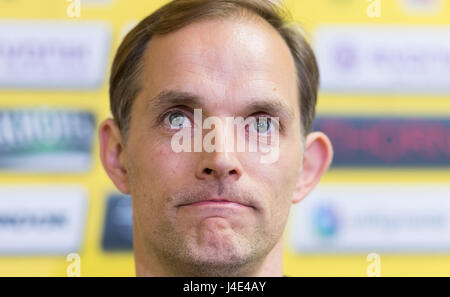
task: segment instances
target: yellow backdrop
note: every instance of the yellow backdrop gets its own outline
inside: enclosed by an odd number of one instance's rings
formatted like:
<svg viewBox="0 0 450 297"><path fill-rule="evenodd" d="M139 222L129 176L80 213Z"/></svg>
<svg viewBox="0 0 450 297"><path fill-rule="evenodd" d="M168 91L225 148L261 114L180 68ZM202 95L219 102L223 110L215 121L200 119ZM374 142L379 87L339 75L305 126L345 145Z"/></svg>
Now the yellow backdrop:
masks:
<svg viewBox="0 0 450 297"><path fill-rule="evenodd" d="M105 213L106 198L109 193L114 193L115 189L102 169L98 156L98 142L94 142L94 163L91 171L85 174L13 174L0 171L0 185L43 184L80 184L85 186L89 193L87 221L81 251L81 276L134 276L134 260L131 252L106 253L101 249L101 242ZM450 9L448 5L439 14L420 16L409 15L400 7L399 1L389 0L382 1L382 14L380 18L369 18L366 13L368 2L364 0L290 0L285 1L295 20L299 21L310 34L319 24L415 24L420 25L437 24L450 25ZM357 95L329 95L319 94L318 115L412 115L449 117L450 113L450 96L426 94L412 98L400 95L386 95L379 97L369 93ZM0 109L6 107L34 107L42 105L57 107L79 108L92 111L100 120L109 116L108 80L106 76L99 90L71 91L0 90ZM366 276L367 263L365 254L331 255L302 255L293 251L287 242L285 246L284 259L285 274L292 276ZM110 52L110 62L126 27L150 13L167 1L153 0L116 0L109 3L86 6L82 4L80 18L76 21L99 20L109 22L113 29L113 47ZM401 169L389 170L367 168L355 170L349 169L333 169L325 175L321 183L416 183L427 182L449 183L450 179L450 171L442 169L412 170ZM450 275L450 253L435 255L431 254L421 255L382 254L382 276L406 275L411 276ZM64 256L49 256L37 257L27 256L13 257L0 255L0 276L65 276L68 263ZM68 2L64 0L7 0L0 0L0 19L48 19L69 20L66 13Z"/></svg>

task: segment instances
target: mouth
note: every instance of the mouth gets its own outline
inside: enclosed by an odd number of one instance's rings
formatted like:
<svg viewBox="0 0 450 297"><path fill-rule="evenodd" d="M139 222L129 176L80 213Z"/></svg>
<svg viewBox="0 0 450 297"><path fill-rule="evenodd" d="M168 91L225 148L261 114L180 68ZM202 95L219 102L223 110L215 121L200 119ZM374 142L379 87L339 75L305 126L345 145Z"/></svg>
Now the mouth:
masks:
<svg viewBox="0 0 450 297"><path fill-rule="evenodd" d="M210 198L212 199L207 199L179 205L179 207L187 207L185 206L192 207L245 207L255 209L253 206L245 204L239 202L226 199L220 199Z"/></svg>

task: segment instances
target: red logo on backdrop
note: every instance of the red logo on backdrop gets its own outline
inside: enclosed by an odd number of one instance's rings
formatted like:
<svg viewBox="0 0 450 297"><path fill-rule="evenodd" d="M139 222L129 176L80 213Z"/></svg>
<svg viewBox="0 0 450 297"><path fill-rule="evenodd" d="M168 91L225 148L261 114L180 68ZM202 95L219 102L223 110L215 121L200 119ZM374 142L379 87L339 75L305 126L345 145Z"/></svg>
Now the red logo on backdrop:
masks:
<svg viewBox="0 0 450 297"><path fill-rule="evenodd" d="M450 166L450 120L442 119L404 118L400 119L384 118L339 118L320 118L316 120L314 130L322 131L329 136L333 144L335 153L333 166L410 166L433 167L443 167Z"/></svg>

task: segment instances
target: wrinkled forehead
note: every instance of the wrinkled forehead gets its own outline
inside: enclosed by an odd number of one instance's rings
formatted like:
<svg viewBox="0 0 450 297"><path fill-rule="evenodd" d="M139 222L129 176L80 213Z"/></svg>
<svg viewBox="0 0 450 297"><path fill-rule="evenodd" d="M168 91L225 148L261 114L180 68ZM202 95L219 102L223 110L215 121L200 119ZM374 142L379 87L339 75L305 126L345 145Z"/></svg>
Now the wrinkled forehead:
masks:
<svg viewBox="0 0 450 297"><path fill-rule="evenodd" d="M208 98L215 98L220 102L224 100L236 100L244 98L270 97L271 93L284 100L298 111L298 91L294 61L287 45L275 29L265 21L261 21L230 18L231 19L209 19L193 23L174 32L161 36L154 36L149 43L144 56L144 66L141 78L143 89L148 93L155 95L163 90L176 89L199 94Z"/></svg>

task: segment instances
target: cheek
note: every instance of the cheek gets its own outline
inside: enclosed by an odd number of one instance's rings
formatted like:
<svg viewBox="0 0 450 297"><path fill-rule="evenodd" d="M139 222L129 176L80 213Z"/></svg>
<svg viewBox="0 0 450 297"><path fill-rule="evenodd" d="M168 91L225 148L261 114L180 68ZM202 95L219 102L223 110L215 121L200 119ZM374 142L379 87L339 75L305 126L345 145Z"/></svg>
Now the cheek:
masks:
<svg viewBox="0 0 450 297"><path fill-rule="evenodd" d="M293 194L297 183L300 167L301 152L288 151L284 151L280 147L280 155L278 161L272 164L267 165L265 168L260 167L260 180L263 180L271 194L270 204L273 211L279 215L285 215L292 203Z"/></svg>
<svg viewBox="0 0 450 297"><path fill-rule="evenodd" d="M141 150L139 160L135 166L141 169L139 178L143 185L151 186L154 193L164 193L172 188L176 188L178 181L181 181L190 171L189 153L175 153L169 144L165 143L154 143Z"/></svg>
<svg viewBox="0 0 450 297"><path fill-rule="evenodd" d="M284 194L291 204L292 196L298 181L299 176L301 167L301 151L289 151L281 155L280 153L280 158L278 166L279 171L279 179L281 182L284 191Z"/></svg>
<svg viewBox="0 0 450 297"><path fill-rule="evenodd" d="M135 213L139 220L143 222L148 226L156 226L166 219L168 207L167 203L170 196L178 189L182 188L190 182L186 180L191 171L189 153L174 153L169 144L161 142L157 143L146 143L142 141L139 148L135 150L132 167L130 171L130 178L134 186L132 191Z"/></svg>
<svg viewBox="0 0 450 297"><path fill-rule="evenodd" d="M286 198L286 193L293 191L297 180L301 162L301 149L292 149L292 147L300 147L300 144L294 143L289 144L283 144L279 147L278 158L273 162L268 164L261 161L261 154L257 153L242 153L239 158L241 163L251 179L264 188L269 193L273 194L272 198L278 197L278 199Z"/></svg>
<svg viewBox="0 0 450 297"><path fill-rule="evenodd" d="M245 165L245 169L251 183L251 188L255 189L255 193L257 193L263 204L265 216L266 216L265 220L272 223L276 221L283 222L283 218L288 215L289 209L291 205L291 200L294 187L292 175L287 172L292 171L292 164L287 159L279 158L281 159L272 164L261 164L259 161L251 162L247 159ZM288 166L291 166L290 170Z"/></svg>

